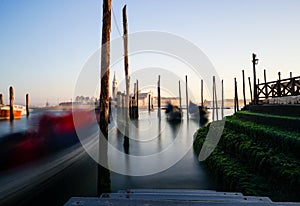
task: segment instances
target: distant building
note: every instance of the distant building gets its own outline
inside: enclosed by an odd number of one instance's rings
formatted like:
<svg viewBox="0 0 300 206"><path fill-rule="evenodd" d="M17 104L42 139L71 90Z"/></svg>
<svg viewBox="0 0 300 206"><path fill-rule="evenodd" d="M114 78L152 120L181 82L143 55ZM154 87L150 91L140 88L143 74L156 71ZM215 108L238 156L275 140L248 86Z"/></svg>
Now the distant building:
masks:
<svg viewBox="0 0 300 206"><path fill-rule="evenodd" d="M139 107L143 108L144 106L144 108L148 107L149 101L149 97L150 99L150 105L152 108L153 102L153 92L149 91L150 92L139 93L138 96L138 103Z"/></svg>
<svg viewBox="0 0 300 206"><path fill-rule="evenodd" d="M139 107L147 107L148 105L149 98L150 98L150 102L151 106L156 107L158 106L158 97L154 97L153 92L150 91L150 92L143 93L139 93L138 102L139 100ZM177 97L161 97L161 107L166 107L168 103L179 106L179 98Z"/></svg>
<svg viewBox="0 0 300 206"><path fill-rule="evenodd" d="M224 99L224 107L234 107L234 99ZM204 106L211 107L212 107L212 101L209 101L205 99L204 102ZM239 107L244 106L244 102L243 99L239 99L239 106L241 106ZM222 102L220 101L222 100L218 100L218 107L221 107ZM247 104L251 101L248 99L246 99L246 102Z"/></svg>
<svg viewBox="0 0 300 206"><path fill-rule="evenodd" d="M118 83L116 78L116 74L114 71L114 75L112 83L112 99L114 99L114 101L117 97L118 87Z"/></svg>

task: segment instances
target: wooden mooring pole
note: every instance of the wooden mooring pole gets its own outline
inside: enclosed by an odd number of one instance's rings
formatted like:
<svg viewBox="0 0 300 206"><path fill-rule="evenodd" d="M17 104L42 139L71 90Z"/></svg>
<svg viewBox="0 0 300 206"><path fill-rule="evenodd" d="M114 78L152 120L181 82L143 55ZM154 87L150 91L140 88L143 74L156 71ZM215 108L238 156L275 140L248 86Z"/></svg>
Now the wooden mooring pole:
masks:
<svg viewBox="0 0 300 206"><path fill-rule="evenodd" d="M281 77L281 72L278 72L278 76L277 87L277 93L278 97L281 97L282 93L281 95L281 83L280 85Z"/></svg>
<svg viewBox="0 0 300 206"><path fill-rule="evenodd" d="M158 96L158 110L162 109L161 108L161 101L160 86L160 75L158 75L158 83L156 84L158 84L157 88Z"/></svg>
<svg viewBox="0 0 300 206"><path fill-rule="evenodd" d="M134 100L132 104L132 106L136 106L136 97L137 87L135 86L137 86L135 82L134 84L134 89L133 96Z"/></svg>
<svg viewBox="0 0 300 206"><path fill-rule="evenodd" d="M103 0L102 33L101 61L101 80L100 103L100 117L99 126L101 131L99 135L98 168L98 173L97 190L98 196L105 192L110 192L110 172L108 168L108 130L109 108L109 86L110 64L110 44L111 18L111 0Z"/></svg>
<svg viewBox="0 0 300 206"><path fill-rule="evenodd" d="M215 99L215 104L216 108L215 106L216 113L215 111L216 114L216 116L217 122L219 120L218 115L218 103L217 94L217 90L216 85L215 76L213 76L213 83L214 87L213 85L214 89L214 92L213 90Z"/></svg>
<svg viewBox="0 0 300 206"><path fill-rule="evenodd" d="M215 91L214 76L213 77L213 86L212 90L213 96L213 106L212 111L213 109L212 113L213 111L212 116L212 121L216 120L215 119L215 92L213 91Z"/></svg>
<svg viewBox="0 0 300 206"><path fill-rule="evenodd" d="M236 78L234 78L234 99L233 97L234 103L234 113L238 112L237 111L236 98Z"/></svg>
<svg viewBox="0 0 300 206"><path fill-rule="evenodd" d="M250 77L248 77L249 85L250 94L251 102L253 102L252 88L251 81Z"/></svg>
<svg viewBox="0 0 300 206"><path fill-rule="evenodd" d="M186 87L186 113L187 119L189 119L188 112L189 105L188 98L188 84L187 75L185 75Z"/></svg>
<svg viewBox="0 0 300 206"><path fill-rule="evenodd" d="M10 120L13 121L14 119L14 90L12 86L10 86L9 91L9 95L10 109Z"/></svg>
<svg viewBox="0 0 300 206"><path fill-rule="evenodd" d="M245 79L244 70L242 70L242 74L243 84L243 94L244 104L244 108L246 106L246 102L245 89Z"/></svg>
<svg viewBox="0 0 300 206"><path fill-rule="evenodd" d="M124 144L123 142L124 148L126 153L128 153L129 145L129 102L130 84L129 70L128 57L128 36L127 19L126 4L123 8L123 28L124 34L123 32L124 51L124 67L125 71L126 89L125 110L125 120L126 122L125 129Z"/></svg>
<svg viewBox="0 0 300 206"><path fill-rule="evenodd" d="M221 116L223 120L224 114L224 89L223 80L221 81L222 93L222 101L221 105L222 103L221 108L222 106L221 111Z"/></svg>
<svg viewBox="0 0 300 206"><path fill-rule="evenodd" d="M253 93L254 91L253 95L254 94L253 98L255 106L257 104L258 104L257 90L256 77L256 66L258 63L258 59L256 59L256 54L253 53L252 55L253 71Z"/></svg>
<svg viewBox="0 0 300 206"><path fill-rule="evenodd" d="M203 107L204 106L203 97L203 79L201 79L201 106Z"/></svg>
<svg viewBox="0 0 300 206"><path fill-rule="evenodd" d="M29 107L30 103L29 94L26 94L26 116L29 117L30 112L29 114L29 109L30 105Z"/></svg>
<svg viewBox="0 0 300 206"><path fill-rule="evenodd" d="M237 109L236 107L237 111L239 111L239 105L238 92L237 87L238 89L236 78L235 79L235 91L236 105Z"/></svg>
<svg viewBox="0 0 300 206"><path fill-rule="evenodd" d="M264 69L264 76L265 90L265 98L268 99L268 86L266 78L266 69Z"/></svg>
<svg viewBox="0 0 300 206"><path fill-rule="evenodd" d="M136 115L137 120L139 117L139 87L138 80L136 80L136 90L137 88L136 97L136 104L137 110L136 108L137 115L136 113L137 117Z"/></svg>
<svg viewBox="0 0 300 206"><path fill-rule="evenodd" d="M148 94L148 110L150 113L151 109L151 96L152 95Z"/></svg>
<svg viewBox="0 0 300 206"><path fill-rule="evenodd" d="M0 105L4 105L3 95L1 93L0 96Z"/></svg>
<svg viewBox="0 0 300 206"><path fill-rule="evenodd" d="M179 82L179 105L180 111L182 109L181 96L181 90L180 79Z"/></svg>

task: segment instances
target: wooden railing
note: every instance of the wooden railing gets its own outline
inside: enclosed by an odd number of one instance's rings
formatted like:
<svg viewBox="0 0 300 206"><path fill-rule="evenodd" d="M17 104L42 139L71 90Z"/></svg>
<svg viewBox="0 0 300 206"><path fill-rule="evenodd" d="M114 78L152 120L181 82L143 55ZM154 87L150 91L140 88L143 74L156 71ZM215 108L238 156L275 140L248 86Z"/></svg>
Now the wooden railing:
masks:
<svg viewBox="0 0 300 206"><path fill-rule="evenodd" d="M258 84L257 85L257 99L260 100L277 97L291 96L295 96L300 95L300 76L296 77L291 78L274 81Z"/></svg>

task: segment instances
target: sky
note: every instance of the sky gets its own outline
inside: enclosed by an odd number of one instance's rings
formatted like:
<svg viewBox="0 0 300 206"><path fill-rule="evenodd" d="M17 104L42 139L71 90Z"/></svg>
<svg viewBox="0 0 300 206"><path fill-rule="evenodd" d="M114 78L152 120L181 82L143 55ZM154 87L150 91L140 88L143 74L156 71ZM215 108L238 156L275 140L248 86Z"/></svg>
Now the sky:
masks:
<svg viewBox="0 0 300 206"><path fill-rule="evenodd" d="M122 25L122 7L127 4L128 28L130 34L146 31L155 31L166 32L184 39L198 47L209 60L220 78L224 80L225 98L233 98L233 78L236 77L239 85L239 94L242 94L242 69L244 69L246 77L252 77L252 68L251 59L252 53L256 53L259 60L257 67L257 75L261 82L263 78L263 70L267 69L267 81L277 80L279 70L284 78L288 78L291 71L294 76L299 76L300 56L300 0L253 0L249 1L227 0L190 0L185 2L177 0L118 0L112 0L113 7L111 36L112 40L120 38L123 32ZM15 90L15 102L24 105L26 92L30 94L32 105L45 105L47 101L53 105L63 101L69 101L73 98L78 78L88 59L99 49L101 42L102 14L102 1L96 0L0 0L0 91L8 102L8 86L13 86ZM179 70L180 63L172 58L157 54L147 54L139 57L130 56L129 62L131 71L137 71L147 68L156 67ZM150 81L156 84L158 74L154 73L152 77L144 75L145 80L139 79L141 87L147 89ZM162 84L167 89L175 89L171 93L176 95L177 89L177 82L167 82L167 76L162 76ZM195 101L199 101L199 80L191 81L190 88L196 94ZM122 62L112 66L111 76L115 70L120 81L122 78ZM81 95L98 95L97 90L93 90L90 94ZM180 77L184 79L184 71Z"/></svg>

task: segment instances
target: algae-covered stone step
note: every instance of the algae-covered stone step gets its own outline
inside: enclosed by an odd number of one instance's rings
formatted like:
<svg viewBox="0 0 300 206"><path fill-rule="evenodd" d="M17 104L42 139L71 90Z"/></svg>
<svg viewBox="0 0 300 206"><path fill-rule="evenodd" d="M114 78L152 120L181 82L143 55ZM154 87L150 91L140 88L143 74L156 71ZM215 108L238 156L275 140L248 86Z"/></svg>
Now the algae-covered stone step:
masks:
<svg viewBox="0 0 300 206"><path fill-rule="evenodd" d="M118 193L126 193L124 194L131 193L136 193L149 194L153 194L157 193L162 194L176 194L180 195L185 194L190 195L194 194L201 195L221 195L219 194L225 195L242 196L242 193L236 192L220 192L212 190L200 190L182 189L184 190L178 189L129 189L127 190L119 190Z"/></svg>
<svg viewBox="0 0 300 206"><path fill-rule="evenodd" d="M298 205L299 206L299 203L276 203L270 202L272 203L262 202L223 202L207 200L201 201L179 201L173 200L169 201L163 200L140 200L118 199L105 199L95 198L87 197L89 198L77 197L73 197L64 205L67 206L75 206L73 205L80 206L123 206L165 206L198 206L202 205L209 206L233 206L231 205L238 206L269 206L267 205L274 206L286 206L284 205L290 206L294 206Z"/></svg>
<svg viewBox="0 0 300 206"><path fill-rule="evenodd" d="M100 198L107 199L121 199L142 200L167 200L188 201L201 201L232 202L266 202L264 203L271 202L270 198L265 197L245 196L229 195L219 194L215 195L207 194L200 195L196 194L187 194L167 193L163 194L155 193L153 194L149 193L145 194L141 193L135 193L131 194L129 193L125 194L119 193L112 193L110 194L105 194Z"/></svg>

